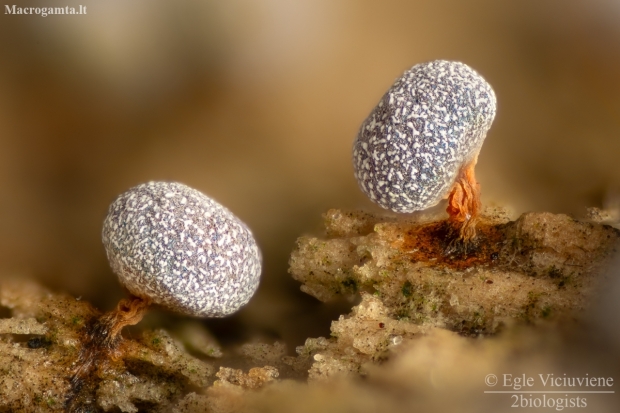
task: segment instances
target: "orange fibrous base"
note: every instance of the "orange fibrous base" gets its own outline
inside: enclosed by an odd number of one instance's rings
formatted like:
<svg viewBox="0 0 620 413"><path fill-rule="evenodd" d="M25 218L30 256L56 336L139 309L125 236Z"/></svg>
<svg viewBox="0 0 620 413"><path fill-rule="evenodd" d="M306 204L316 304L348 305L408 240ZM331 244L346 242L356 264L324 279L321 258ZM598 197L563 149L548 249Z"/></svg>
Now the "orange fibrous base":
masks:
<svg viewBox="0 0 620 413"><path fill-rule="evenodd" d="M448 197L448 206L446 210L449 215L449 220L458 232L458 239L465 242L472 240L476 234L475 227L481 207L480 196L480 186L475 178L474 170L477 160L477 156L459 170L459 174L451 191Z"/></svg>
<svg viewBox="0 0 620 413"><path fill-rule="evenodd" d="M107 366L117 360L117 350L122 338L120 334L123 327L136 324L141 321L148 308L150 301L145 299L131 296L130 298L121 300L115 309L102 315L85 327L82 337L82 345L70 380L71 386L65 402L66 412L79 412L83 411L84 400L89 400L96 389L97 379L92 379L100 375L99 370L105 370Z"/></svg>
<svg viewBox="0 0 620 413"><path fill-rule="evenodd" d="M103 315L100 319L99 322L103 334L102 341L109 342L116 340L123 327L130 325L134 325L141 321L150 303L148 300L136 297L133 297L121 300L118 304L116 309Z"/></svg>

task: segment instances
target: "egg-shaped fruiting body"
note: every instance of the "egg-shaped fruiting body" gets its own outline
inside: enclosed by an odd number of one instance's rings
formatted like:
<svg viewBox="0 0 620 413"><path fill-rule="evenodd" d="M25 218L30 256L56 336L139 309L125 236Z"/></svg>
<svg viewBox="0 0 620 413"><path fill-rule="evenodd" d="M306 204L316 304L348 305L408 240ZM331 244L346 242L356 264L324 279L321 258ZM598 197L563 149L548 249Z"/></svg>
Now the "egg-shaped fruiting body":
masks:
<svg viewBox="0 0 620 413"><path fill-rule="evenodd" d="M472 171L482 144L494 118L496 110L496 98L491 86L475 71L463 63L439 60L416 65L404 73L387 92L362 125L354 144L353 157L355 176L362 190L377 204L392 211L405 213L429 208L448 196L465 167L472 164Z"/></svg>
<svg viewBox="0 0 620 413"><path fill-rule="evenodd" d="M187 315L210 317L222 317L233 313L248 302L258 287L261 270L261 254L251 232L244 223L224 207L200 192L180 183L150 182L135 187L120 195L111 205L104 223L102 238L111 267L127 290L134 295Z"/></svg>

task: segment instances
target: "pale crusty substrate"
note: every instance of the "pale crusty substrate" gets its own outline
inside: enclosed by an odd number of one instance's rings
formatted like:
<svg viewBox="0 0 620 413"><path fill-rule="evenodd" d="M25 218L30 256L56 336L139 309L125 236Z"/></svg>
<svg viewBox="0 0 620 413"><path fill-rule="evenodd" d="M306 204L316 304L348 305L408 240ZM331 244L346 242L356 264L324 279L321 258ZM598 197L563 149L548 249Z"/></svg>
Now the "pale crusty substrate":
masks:
<svg viewBox="0 0 620 413"><path fill-rule="evenodd" d="M594 335L571 324L563 331L551 326L508 329L499 337L482 340L467 338L441 328L418 326L404 320L390 320L383 305L376 297L366 294L350 316L344 316L331 327L337 337L328 339L312 339L300 349L300 357L285 357L283 345L247 344L242 347L237 358L256 367L240 369L221 367L217 373L209 365L190 356L165 331L146 333L138 342L126 338L120 349L122 362L108 367L102 372L93 404L81 411L202 413L263 412L368 412L513 411L511 395L487 395L482 392L499 388L485 385L485 377L489 374L535 375L542 373L560 377L564 374L617 377L620 370L608 360L617 359L617 353L593 352ZM12 318L2 318L0 336L0 412L65 412L62 402L69 388L68 377L79 350L80 334L86 320L99 313L87 303L69 296L51 293L29 281L1 282L0 305L11 309ZM588 396L588 411L605 412L617 411L616 399L607 395ZM285 367L274 367L268 364L287 364L311 371L312 384L282 378ZM537 386L528 390L544 390Z"/></svg>
<svg viewBox="0 0 620 413"><path fill-rule="evenodd" d="M102 314L87 302L67 295L54 293L27 279L8 278L0 280L0 307L5 318L0 318L0 413L63 412L138 412L205 411L202 407L187 411L195 400L200 400L199 406L210 406L208 411L218 410L217 406L223 403L230 409L231 390L238 393L244 389L258 389L278 378L281 370L289 376L295 376L294 370L283 362L287 350L283 344L247 343L226 359L248 371L220 366L216 373L216 360L211 357L222 357L222 350L200 323L190 320L174 330L182 342L175 339L165 330L146 331L137 339L123 338L108 358L97 359L97 367L86 377L82 377L76 386L71 380L80 364L79 357L97 320ZM193 357L186 349L203 354L204 359L211 358L209 362ZM205 401L200 394L215 394Z"/></svg>
<svg viewBox="0 0 620 413"><path fill-rule="evenodd" d="M511 395L488 396L482 392L499 388L485 385L487 374L538 374L615 376L620 370L608 360L617 359L618 353L600 346L600 337L588 330L588 325L571 321L590 305L594 288L610 273L601 270L618 244L618 231L610 227L575 220L562 215L528 214L513 223L497 211L478 225L480 243L463 252L441 239L442 224L430 221L424 225L399 218L330 210L326 215L327 238L302 237L291 261L293 274L306 282L303 289L324 300L343 295L362 298L352 311L332 323L330 338L309 338L296 357L287 356L284 344L247 343L235 352L219 348L201 324L191 321L179 330L185 346L206 356L223 356L206 362L193 357L166 331L145 332L138 340L123 338L113 358L104 361L83 385L93 390L81 392L83 412L263 412L418 411L513 411ZM51 292L26 280L0 281L0 302L5 318L0 318L0 413L63 411L73 389L70 380L90 325L102 314L84 301ZM588 407L595 411L614 411L616 399L588 396ZM500 324L507 326L500 335L482 340L462 336L481 336L497 331ZM289 378L309 378L310 385ZM563 330L558 330L556 320L562 320ZM479 322L462 323L478 316Z"/></svg>
<svg viewBox="0 0 620 413"><path fill-rule="evenodd" d="M222 412L329 412L338 413L348 411L364 413L387 411L396 413L453 411L466 412L513 412L514 399L512 394L484 394L491 389L507 391L525 388L516 386L512 380L523 376L535 378L535 384L528 391L550 390L541 385L539 374L561 377L565 375L584 377L617 377L618 369L607 361L618 353L600 354L583 345L584 334L572 334L552 326L544 328L529 326L507 331L501 336L484 340L474 340L443 329L431 328L415 339L403 341L389 359L363 364L364 380L357 375L337 374L326 380L316 380L309 384L289 380L267 379L258 388L253 385L250 375L237 371L230 382L228 373L220 375L221 379L202 394L192 393L180 401L173 413ZM603 412L617 411L618 403L614 395L586 395L588 409L582 411ZM342 347L337 358L353 357L355 350ZM330 363L323 349L314 354L326 357L314 357L320 363ZM497 376L500 382L494 386L486 384L490 374ZM578 396L561 394L555 398L570 399ZM512 385L503 386L507 374ZM323 341L319 346L331 346ZM555 395L546 395L547 400Z"/></svg>
<svg viewBox="0 0 620 413"><path fill-rule="evenodd" d="M0 319L0 412L32 412L65 411L68 400L75 391L70 382L90 324L101 314L88 303L66 295L52 293L32 282L22 279L2 280L0 287L0 305L11 310L11 318ZM207 386L214 371L212 366L189 355L163 330L145 333L139 340L121 340L116 359L111 359L99 366L97 371L82 384L82 389L92 385L92 400L83 397L80 404L86 412L88 405L95 412L117 408L124 412L138 412L137 405L165 406L186 389Z"/></svg>
<svg viewBox="0 0 620 413"><path fill-rule="evenodd" d="M290 260L290 271L294 278L303 283L301 290L325 302L340 296L353 296L361 291L374 295L385 305L388 317L394 320L407 320L417 325L446 328L462 334L473 335L495 333L499 327L517 321L551 320L580 314L587 307L593 291L602 279L601 271L618 246L620 231L610 226L589 222L581 222L567 216L548 213L528 213L511 222L501 210L487 210L477 226L477 242L466 251L459 251L458 246L449 241L446 225L440 221L420 222L412 219L376 216L367 213L330 210L325 215L326 238L305 236L300 238Z"/></svg>

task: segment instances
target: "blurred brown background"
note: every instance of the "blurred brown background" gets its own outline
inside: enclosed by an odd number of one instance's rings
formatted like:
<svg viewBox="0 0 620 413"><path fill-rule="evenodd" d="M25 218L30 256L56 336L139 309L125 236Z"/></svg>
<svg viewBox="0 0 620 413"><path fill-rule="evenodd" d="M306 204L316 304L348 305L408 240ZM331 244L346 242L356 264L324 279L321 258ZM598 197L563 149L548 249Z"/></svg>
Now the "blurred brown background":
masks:
<svg viewBox="0 0 620 413"><path fill-rule="evenodd" d="M620 185L620 4L616 1L496 1L384 1L328 0L208 1L192 2L163 0L81 1L89 10L86 16L0 16L0 274L26 275L110 309L123 293L107 264L100 238L100 227L110 202L127 188L148 180L176 180L197 188L227 206L252 228L264 252L263 283L253 302L229 323L298 345L307 337L328 334L329 321L336 316L337 306L325 306L302 294L286 272L288 256L298 234L319 230L320 214L330 207L374 208L358 189L351 170L350 149L358 127L397 76L414 64L438 58L465 61L493 85L499 101L498 115L479 158L478 173L485 201L511 206L515 214L533 209L582 215L585 207L610 202ZM59 6L50 0L32 1L20 5Z"/></svg>

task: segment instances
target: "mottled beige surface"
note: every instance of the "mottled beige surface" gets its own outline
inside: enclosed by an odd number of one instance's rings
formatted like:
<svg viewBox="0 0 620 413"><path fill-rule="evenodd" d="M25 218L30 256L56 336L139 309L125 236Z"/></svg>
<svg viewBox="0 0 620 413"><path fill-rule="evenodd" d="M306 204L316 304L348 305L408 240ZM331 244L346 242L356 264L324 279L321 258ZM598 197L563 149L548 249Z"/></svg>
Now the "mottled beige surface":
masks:
<svg viewBox="0 0 620 413"><path fill-rule="evenodd" d="M510 205L519 214L528 211L562 212L582 216L585 207L617 205L620 174L618 166L620 103L620 8L616 0L432 1L391 0L379 1L339 0L200 1L178 5L167 0L83 0L90 14L74 18L0 15L0 189L0 273L26 274L51 287L80 296L103 309L112 309L123 293L106 260L100 240L101 225L111 200L130 187L151 180L175 180L199 189L233 211L252 229L264 254L265 269L260 289L250 304L235 317L235 325L271 333L291 346L302 344L308 333L298 328L301 324L316 334L326 334L335 310L325 311L303 295L287 273L287 259L297 236L315 230L318 215L332 207L372 208L353 177L350 148L362 122L395 79L414 64L436 59L460 60L485 76L498 95L498 115L479 156L476 174L482 185L483 201Z"/></svg>
<svg viewBox="0 0 620 413"><path fill-rule="evenodd" d="M352 296L359 291L365 291L379 298L391 318L408 320L416 324L442 327L465 334L493 333L507 322L569 317L583 312L601 280L600 273L617 247L620 231L612 227L595 223L577 221L567 216L547 213L528 213L511 222L502 211L489 209L478 224L478 237L471 253L464 256L449 252L450 246L442 236L441 224L404 218L374 216L364 213L330 210L324 215L327 237L300 237L291 258L291 275L303 283L301 290L326 302L341 296Z"/></svg>
<svg viewBox="0 0 620 413"><path fill-rule="evenodd" d="M112 309L124 293L108 266L100 239L101 225L110 201L129 187L153 179L175 180L194 186L230 208L251 227L264 254L265 269L258 292L249 305L231 319L196 321L187 332L176 317L152 312L138 328L162 328L186 344L192 355L221 366L243 370L271 365L279 369L279 381L307 371L313 361L295 357L294 349L310 338L329 337L331 322L360 302L343 300L325 304L302 292L287 272L290 252L300 234L319 234L318 215L331 207L373 208L354 181L350 160L351 145L361 123L397 76L414 64L435 59L460 59L484 75L498 94L498 115L479 157L476 171L485 205L494 202L512 207L517 217L525 211L563 212L581 218L586 207L606 208L603 214L593 210L589 217L606 223L617 222L620 184L618 124L620 117L620 8L615 0L434 1L284 0L174 3L167 0L82 0L90 15L71 18L0 15L0 282L12 274L25 275L56 291L65 291L103 310ZM349 381L310 388L303 383L280 381L242 399L255 410L340 411L455 411L449 400L458 399L458 410L499 411L492 398L470 391L479 381L461 376L442 390L423 394L409 377L416 364L403 363L403 373L377 386ZM552 345L534 344L507 354L488 344L478 358L458 346L482 346L460 337L421 341L435 345L446 360L465 359L468 368L505 361L516 374L520 365L549 364L556 353L567 354L556 370L561 374L575 368L579 373L601 371L618 359L619 340L604 339L605 347L587 331L579 341L560 334ZM49 357L44 349L25 349L23 343L40 336L14 334L10 346L4 333L1 372L23 364L19 357ZM619 282L598 301L605 304L590 321L617 338ZM239 345L258 342L274 347L273 358L284 350L291 365L251 360L237 352ZM438 389L430 361L419 382L431 389ZM60 381L46 384L51 396L63 390L65 371L59 371ZM216 405L226 411L226 395L235 391L220 386ZM35 327L27 320L2 325L19 332ZM185 405L201 406L203 396L194 388ZM571 351L565 347L582 340L583 346ZM498 279L478 290L498 288ZM26 309L19 320L37 317ZM128 337L140 337L139 329L127 331ZM381 368L388 375L395 371L387 364ZM30 385L13 383L20 392ZM539 331L522 338L540 337ZM459 305L469 298L458 296Z"/></svg>
<svg viewBox="0 0 620 413"><path fill-rule="evenodd" d="M466 251L436 255L436 248L454 248L444 239L431 237L443 224L428 217L393 217L353 211L330 210L325 214L326 238L301 237L291 259L291 273L304 282L304 290L325 300L344 295L360 301L347 313L332 322L330 337L311 337L290 356L283 342L268 343L256 336L241 346L221 346L200 323L189 321L173 329L176 339L163 329L126 333L124 339L84 378L78 391L69 379L81 364L81 350L90 343L91 325L102 314L85 301L51 292L25 278L0 282L0 304L6 313L0 320L0 413L64 411L72 400L73 411L170 412L182 413L215 412L361 411L449 411L510 410L514 396L484 394L485 389L516 390L514 385L495 387L484 382L489 374L536 377L532 390L550 390L542 386L538 375L615 377L620 367L606 361L618 352L605 324L601 325L601 308L593 312L601 286L618 280L606 269L620 239L618 229L550 213L526 214L511 222L500 209L489 209L478 225L477 242ZM603 395L587 395L590 411L602 412L617 406L614 398ZM586 353L591 348L600 348L600 352ZM615 321L613 313L602 315Z"/></svg>
<svg viewBox="0 0 620 413"><path fill-rule="evenodd" d="M0 339L0 411L20 413L55 411L64 411L72 389L70 378L79 366L79 355L86 342L86 336L89 326L101 313L94 309L89 303L67 295L55 294L32 282L24 279L11 279L0 282L0 305L10 311L12 318L1 319L4 327ZM137 403L167 406L170 399L189 388L201 388L207 386L214 371L212 366L191 356L163 330L147 331L136 340L123 340L114 356L97 365L94 373L84 380L82 387L91 389L77 404L88 411L88 405L107 411L117 406L122 412L138 412ZM34 325L28 331L24 331L24 321Z"/></svg>

